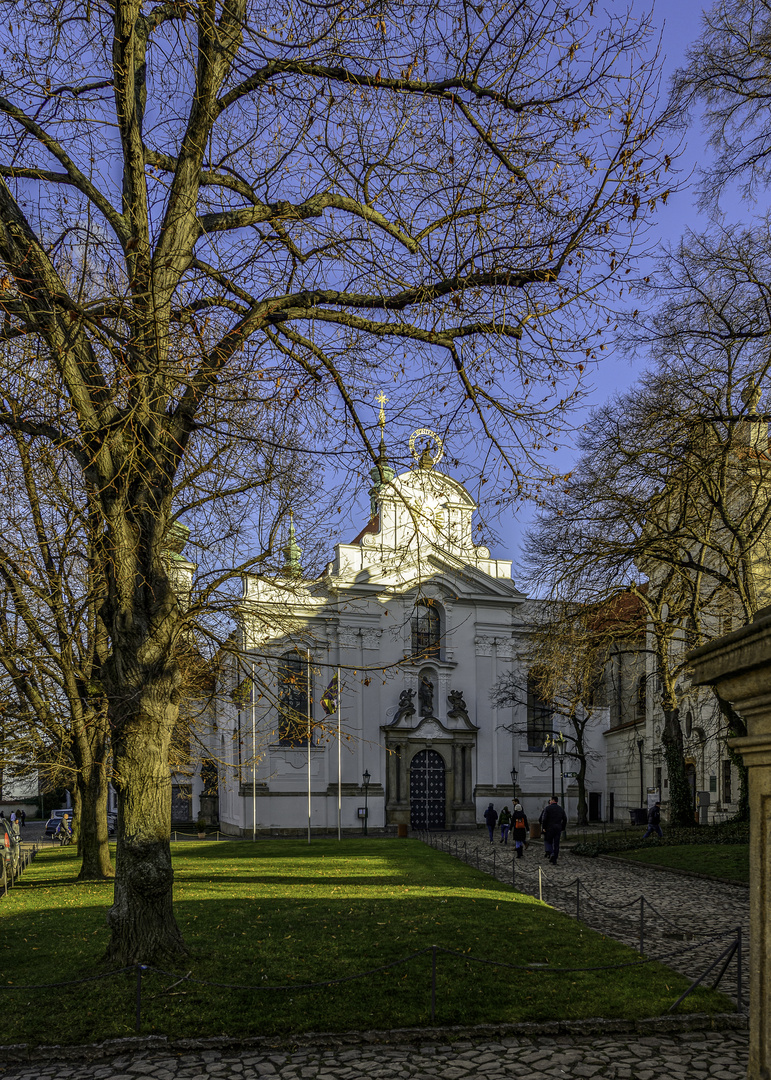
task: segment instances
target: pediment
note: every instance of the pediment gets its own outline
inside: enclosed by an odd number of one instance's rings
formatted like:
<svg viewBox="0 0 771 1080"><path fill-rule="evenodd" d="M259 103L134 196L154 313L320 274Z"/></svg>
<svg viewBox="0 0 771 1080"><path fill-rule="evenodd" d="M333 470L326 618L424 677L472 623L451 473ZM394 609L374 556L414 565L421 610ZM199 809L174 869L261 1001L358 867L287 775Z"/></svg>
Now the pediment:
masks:
<svg viewBox="0 0 771 1080"><path fill-rule="evenodd" d="M413 730L415 735L427 740L434 739L447 738L452 736L451 731L442 725L440 721L434 717L424 717L420 722Z"/></svg>
<svg viewBox="0 0 771 1080"><path fill-rule="evenodd" d="M441 590L445 590L448 596L469 597L480 596L493 597L525 603L527 596L518 589L511 578L495 578L459 558L445 554L433 553L424 562L433 569L430 575L425 573L426 567L424 563L422 579L416 578L411 587L425 586L427 580Z"/></svg>

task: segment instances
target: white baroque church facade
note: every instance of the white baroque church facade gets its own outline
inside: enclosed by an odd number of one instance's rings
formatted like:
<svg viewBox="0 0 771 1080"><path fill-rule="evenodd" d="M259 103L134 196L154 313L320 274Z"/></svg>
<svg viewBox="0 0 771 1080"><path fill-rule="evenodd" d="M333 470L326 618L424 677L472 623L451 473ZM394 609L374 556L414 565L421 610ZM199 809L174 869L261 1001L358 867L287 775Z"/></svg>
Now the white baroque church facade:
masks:
<svg viewBox="0 0 771 1080"><path fill-rule="evenodd" d="M536 818L552 789L552 764L542 745L554 721L527 701L527 694L503 708L493 704L490 691L506 672L520 669L522 688L528 686L523 657L528 631L528 601L512 580L510 563L473 542L474 499L461 484L437 468L442 450L438 437L423 429L412 437L416 467L396 475L388 464L382 440L380 458L372 473L372 519L351 543L338 543L326 571L313 581L302 578L293 528L286 549L285 577L271 582L246 575L238 622L237 649L217 697L212 753L219 762L219 828L231 834L316 830L361 829L364 803L369 831L427 826L449 829L476 827L489 803L512 806L513 782L528 815ZM599 730L588 783L602 800L602 736ZM415 446L420 439L428 445L421 454Z"/></svg>

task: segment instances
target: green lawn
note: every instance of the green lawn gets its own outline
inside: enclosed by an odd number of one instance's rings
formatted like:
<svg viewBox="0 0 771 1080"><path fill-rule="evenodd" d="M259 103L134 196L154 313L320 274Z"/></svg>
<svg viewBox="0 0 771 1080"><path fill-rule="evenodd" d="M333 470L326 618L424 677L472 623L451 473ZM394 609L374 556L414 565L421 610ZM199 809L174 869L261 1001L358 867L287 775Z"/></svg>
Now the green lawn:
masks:
<svg viewBox="0 0 771 1080"><path fill-rule="evenodd" d="M653 864L705 874L730 880L749 882L749 845L731 844L701 845L656 846L626 852L620 851L613 853L618 857L648 864Z"/></svg>
<svg viewBox="0 0 771 1080"><path fill-rule="evenodd" d="M502 1022L560 1017L636 1017L664 1012L688 981L656 964L610 972L547 974L538 965L574 967L634 962L635 953L450 857L411 840L314 842L264 840L257 843L181 843L174 846L176 913L191 955L172 972L144 974L141 1030L172 1035L259 1034L422 1025L430 1022L431 954L357 981L307 991L293 985L342 977L384 965L435 943L477 957L532 967L524 971L498 969L439 953L435 1015L439 1024ZM104 917L111 898L110 885L76 884L77 858L69 849L43 851L1 905L0 987L83 979L106 970L100 962L109 936ZM5 991L1 1042L85 1042L134 1032L136 983L134 972L69 988ZM702 989L680 1006L684 1012L730 1009L725 997ZM200 980L265 988L238 989L177 982L187 971Z"/></svg>

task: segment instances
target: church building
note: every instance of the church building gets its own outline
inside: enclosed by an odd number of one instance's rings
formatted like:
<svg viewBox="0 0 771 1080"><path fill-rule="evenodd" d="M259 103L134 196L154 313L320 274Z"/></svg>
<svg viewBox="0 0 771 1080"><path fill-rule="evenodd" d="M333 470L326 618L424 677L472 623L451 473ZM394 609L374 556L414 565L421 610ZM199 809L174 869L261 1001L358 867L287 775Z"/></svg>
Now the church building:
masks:
<svg viewBox="0 0 771 1080"><path fill-rule="evenodd" d="M375 832L403 827L449 829L476 828L488 804L511 807L515 789L529 816L536 820L552 789L554 761L543 747L558 719L528 700L524 654L528 631L528 601L512 580L510 563L472 540L476 502L461 484L439 468L444 449L438 436L423 428L409 439L415 467L396 475L388 463L383 439L381 410L381 452L371 475L371 520L351 543L338 543L324 574L313 580L304 580L292 526L282 578L271 581L247 574L238 618L237 649L218 695L213 751L219 762L219 820L222 831L233 834L366 828ZM494 706L490 692L502 675L518 669L523 693L507 707ZM602 790L600 752L589 783Z"/></svg>

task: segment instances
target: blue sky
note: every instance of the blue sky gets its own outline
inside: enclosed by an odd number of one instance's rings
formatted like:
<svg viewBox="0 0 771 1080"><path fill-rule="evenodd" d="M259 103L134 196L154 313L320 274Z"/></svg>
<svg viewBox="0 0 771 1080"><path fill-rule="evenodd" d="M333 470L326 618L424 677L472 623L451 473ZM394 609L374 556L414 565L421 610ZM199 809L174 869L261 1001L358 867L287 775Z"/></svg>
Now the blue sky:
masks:
<svg viewBox="0 0 771 1080"><path fill-rule="evenodd" d="M671 197L665 207L661 205L647 237L647 244L662 251L669 244L675 244L686 229L700 230L708 226L708 218L697 209L696 200L698 164L710 160L705 135L698 121L684 136L676 164L683 189ZM680 0L676 4L658 0L653 9L654 24L660 31L663 63L662 96L666 93L671 73L684 64L687 47L699 36L704 5L694 0ZM614 393L629 388L641 370L641 366L633 367L626 358L605 353L601 364L590 376L591 395L577 420L578 424L589 416L592 407L600 404ZM525 503L498 521L489 523L490 533L485 539L498 557L518 559L521 537L535 510L532 504ZM330 537L332 544L337 540L349 541L365 521L369 514L368 484L362 482L338 536ZM720 206L728 221L749 220L754 211L729 196ZM560 469L569 470L574 460L573 446L566 444L552 460ZM649 4L632 0L633 7L648 10ZM672 134L673 147L677 146L679 135ZM611 9L619 0L610 0Z"/></svg>
<svg viewBox="0 0 771 1080"><path fill-rule="evenodd" d="M711 155L702 125L697 120L684 136L677 166L684 184L683 189L672 196L665 207L660 207L648 239L662 251L669 245L675 245L687 229L698 231L709 227L709 217L698 209L696 191L699 164L708 163ZM654 21L662 36L663 78L662 90L667 89L672 72L685 63L686 50L699 36L703 11L711 8L693 0L680 0L676 3L668 3L658 0L654 8ZM642 364L632 365L626 357L609 355L590 377L592 392L580 419L589 417L592 407L600 404L617 392L630 388L642 369ZM516 512L512 512L497 528L498 542L494 546L499 557L504 557L504 549L517 562L523 534L536 511L532 504L522 504ZM729 193L721 201L720 211L728 222L748 221L762 208L748 206ZM572 446L566 445L557 456L560 466L568 470L575 459Z"/></svg>

